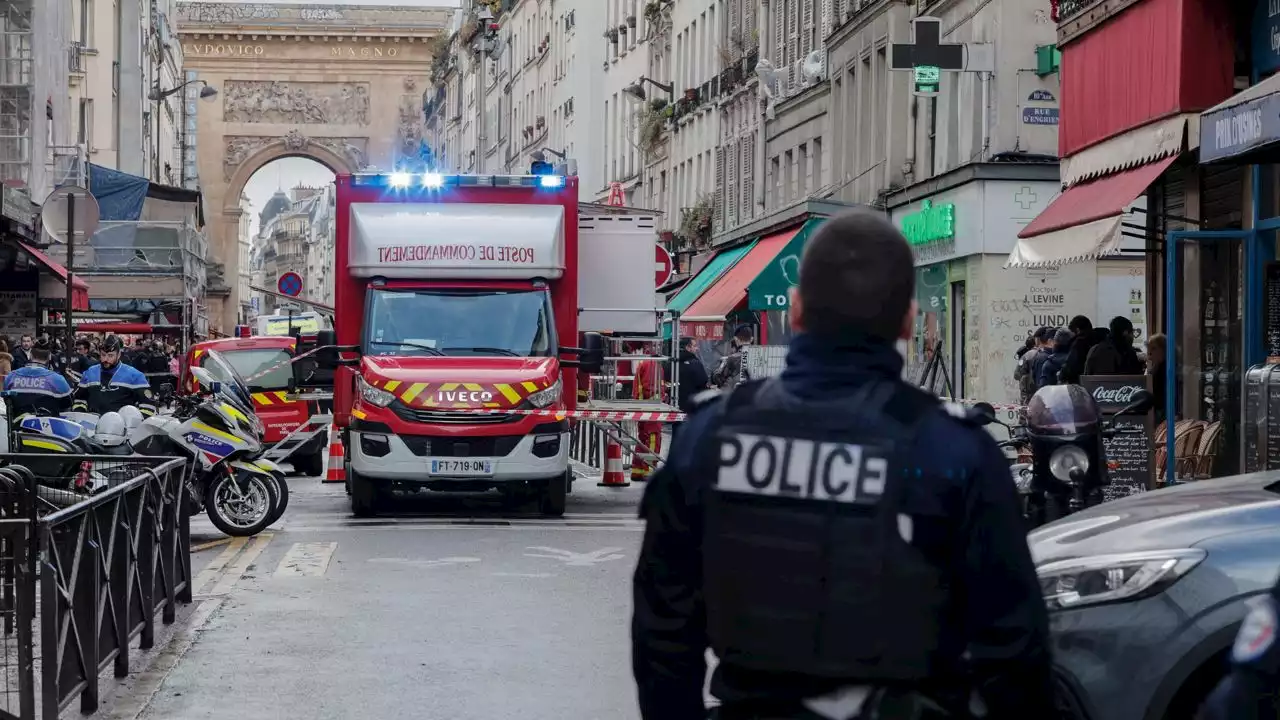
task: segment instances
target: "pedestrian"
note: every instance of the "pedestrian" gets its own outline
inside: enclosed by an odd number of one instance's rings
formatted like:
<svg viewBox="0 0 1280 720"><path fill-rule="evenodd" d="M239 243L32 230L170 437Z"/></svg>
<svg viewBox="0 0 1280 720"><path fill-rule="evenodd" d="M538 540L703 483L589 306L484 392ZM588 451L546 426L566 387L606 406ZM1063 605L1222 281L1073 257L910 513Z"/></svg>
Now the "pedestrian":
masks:
<svg viewBox="0 0 1280 720"><path fill-rule="evenodd" d="M29 354L34 344L33 336L29 334L22 334L20 340L20 345L12 351L13 358L12 365L14 370L19 369L27 364L30 360Z"/></svg>
<svg viewBox="0 0 1280 720"><path fill-rule="evenodd" d="M661 453L662 429L662 422L641 421L636 423L638 442L634 449L631 466L631 478L633 482L646 481L652 473L656 463L644 454L657 455ZM662 369L658 360L646 357L634 363L634 374L632 389L632 399L654 401L661 403L665 401ZM650 352L642 344L634 348L640 353Z"/></svg>
<svg viewBox="0 0 1280 720"><path fill-rule="evenodd" d="M1116 316L1110 321L1108 336L1090 349L1085 362L1083 375L1142 375L1146 369L1134 346L1134 328L1132 322L1123 316Z"/></svg>
<svg viewBox="0 0 1280 720"><path fill-rule="evenodd" d="M1067 327L1073 335L1069 355L1062 368L1060 382L1064 384L1079 384L1081 378L1085 373L1085 363L1089 353L1094 346L1106 339L1109 333L1106 328L1094 328L1089 318L1081 314L1071 319Z"/></svg>
<svg viewBox="0 0 1280 720"><path fill-rule="evenodd" d="M2 381L4 376L13 371L13 356L9 351L8 343L4 339L0 338L0 381Z"/></svg>
<svg viewBox="0 0 1280 720"><path fill-rule="evenodd" d="M1167 409L1167 368L1166 364L1167 350L1167 337L1163 334L1156 334L1149 337L1147 341L1147 373L1151 378L1151 388L1154 399L1155 423L1159 424L1165 420ZM1177 399L1175 398L1175 411L1177 406Z"/></svg>
<svg viewBox="0 0 1280 720"><path fill-rule="evenodd" d="M1070 357L1070 353L1075 336L1069 329L1060 328L1055 331L1052 346L1044 358L1040 361L1036 376L1036 385L1037 389L1051 385L1062 384L1061 374Z"/></svg>
<svg viewBox="0 0 1280 720"><path fill-rule="evenodd" d="M1028 338L1032 346L1020 356L1013 378L1018 382L1021 401L1024 406L1037 389L1036 382L1036 371L1039 366L1039 359L1049 351L1052 328L1040 327Z"/></svg>
<svg viewBox="0 0 1280 720"><path fill-rule="evenodd" d="M890 706L933 703L962 718L978 694L990 720L1022 720L1055 716L1046 607L1030 556L1007 461L973 415L901 381L903 362L894 342L911 337L915 314L913 257L904 237L880 212L856 210L830 218L807 241L789 304L794 333L785 369L778 377L749 382L697 402L663 466L650 481L641 508L646 527L633 582L632 657L642 720L701 720L707 717L703 693L708 647L720 660L710 682L718 719L831 717L829 708L860 694L863 716L902 718Z"/></svg>
<svg viewBox="0 0 1280 720"><path fill-rule="evenodd" d="M678 367L677 405L681 412L690 412L693 398L710 387L709 377L705 367L695 353L696 347L696 341L691 337L683 337L680 342L679 350L676 360Z"/></svg>
<svg viewBox="0 0 1280 720"><path fill-rule="evenodd" d="M745 349L751 345L753 339L753 335L750 325L742 324L736 327L731 340L731 352L722 359L712 377L712 384L724 390L732 390L743 378L750 374L744 372L743 364Z"/></svg>

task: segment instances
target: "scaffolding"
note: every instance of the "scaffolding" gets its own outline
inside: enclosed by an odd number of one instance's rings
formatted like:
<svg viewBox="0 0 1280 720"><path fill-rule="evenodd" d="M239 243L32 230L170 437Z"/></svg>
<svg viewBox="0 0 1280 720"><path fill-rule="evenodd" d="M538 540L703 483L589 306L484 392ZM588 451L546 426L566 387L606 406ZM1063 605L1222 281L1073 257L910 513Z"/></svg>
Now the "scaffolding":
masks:
<svg viewBox="0 0 1280 720"><path fill-rule="evenodd" d="M7 185L31 186L34 63L33 50L33 0L0 0L0 181Z"/></svg>

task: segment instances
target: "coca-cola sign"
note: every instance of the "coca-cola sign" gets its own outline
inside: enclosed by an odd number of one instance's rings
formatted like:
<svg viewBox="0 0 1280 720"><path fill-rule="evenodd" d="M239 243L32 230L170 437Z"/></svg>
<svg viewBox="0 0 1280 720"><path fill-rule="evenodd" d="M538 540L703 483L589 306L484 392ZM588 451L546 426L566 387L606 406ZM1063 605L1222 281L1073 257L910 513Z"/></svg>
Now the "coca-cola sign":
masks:
<svg viewBox="0 0 1280 720"><path fill-rule="evenodd" d="M1093 389L1093 396L1098 405L1117 405L1122 406L1130 404L1134 399L1138 392L1146 388L1140 385L1126 385L1118 387L1108 387L1098 386Z"/></svg>

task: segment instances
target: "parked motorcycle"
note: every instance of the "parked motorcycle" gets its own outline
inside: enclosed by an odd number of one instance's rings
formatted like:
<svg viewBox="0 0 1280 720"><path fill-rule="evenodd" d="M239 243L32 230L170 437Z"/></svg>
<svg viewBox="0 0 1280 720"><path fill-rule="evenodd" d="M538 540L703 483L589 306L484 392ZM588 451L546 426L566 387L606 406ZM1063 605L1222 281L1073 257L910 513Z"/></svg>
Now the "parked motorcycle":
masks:
<svg viewBox="0 0 1280 720"><path fill-rule="evenodd" d="M1027 402L1025 426L1014 426L1001 422L992 407L986 403L975 404L974 411L985 424L1000 424L1009 429L1010 439L1000 443L1001 447L1030 446L1033 460L1028 466L1014 466L1013 477L1023 503L1024 514L1033 528L1103 502L1102 489L1110 483L1104 440L1120 434L1141 433L1142 429L1117 429L1112 420L1113 416L1147 412L1154 402L1153 396L1145 390L1139 391L1129 405L1104 415L1089 392L1079 385L1056 385L1043 387Z"/></svg>

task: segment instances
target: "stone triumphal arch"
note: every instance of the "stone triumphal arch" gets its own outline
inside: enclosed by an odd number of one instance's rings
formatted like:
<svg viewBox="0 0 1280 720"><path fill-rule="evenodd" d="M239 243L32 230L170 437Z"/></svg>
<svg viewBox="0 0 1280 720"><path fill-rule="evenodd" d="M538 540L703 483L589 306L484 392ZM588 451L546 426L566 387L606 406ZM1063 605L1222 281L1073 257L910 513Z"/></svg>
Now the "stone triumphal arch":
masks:
<svg viewBox="0 0 1280 720"><path fill-rule="evenodd" d="M208 219L210 262L223 264L223 283L209 297L211 327L228 334L235 324L240 301L238 236L242 211L240 199L248 179L265 164L282 157L303 156L320 162L339 174L368 167L391 168L419 153L423 95L429 80L432 51L430 41L446 31L453 12L449 8L218 2L185 2L178 5L178 24L186 71L218 90L213 102L196 102L196 155Z"/></svg>

